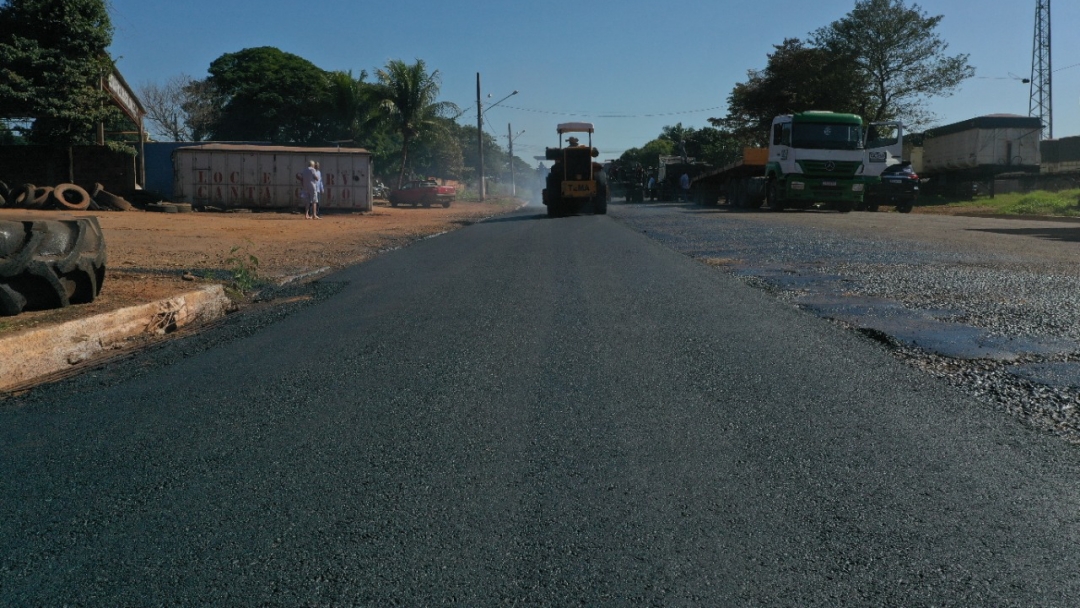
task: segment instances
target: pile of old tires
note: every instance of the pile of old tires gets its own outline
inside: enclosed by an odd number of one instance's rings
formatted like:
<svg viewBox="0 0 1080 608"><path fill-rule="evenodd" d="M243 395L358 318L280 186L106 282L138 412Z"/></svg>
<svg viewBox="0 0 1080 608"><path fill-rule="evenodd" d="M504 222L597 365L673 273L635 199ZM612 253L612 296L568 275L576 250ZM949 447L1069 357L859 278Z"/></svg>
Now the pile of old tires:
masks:
<svg viewBox="0 0 1080 608"><path fill-rule="evenodd" d="M106 191L100 183L95 183L91 192L75 184L66 183L55 186L36 186L31 183L23 183L10 188L0 181L0 207L7 207L39 210L54 209L73 211L92 210L106 210L127 211L135 208L122 197Z"/></svg>
<svg viewBox="0 0 1080 608"><path fill-rule="evenodd" d="M59 220L0 220L0 316L16 315L26 310L39 310L63 307L73 304L92 302L100 293L105 276L106 253L103 235L96 217Z"/></svg>

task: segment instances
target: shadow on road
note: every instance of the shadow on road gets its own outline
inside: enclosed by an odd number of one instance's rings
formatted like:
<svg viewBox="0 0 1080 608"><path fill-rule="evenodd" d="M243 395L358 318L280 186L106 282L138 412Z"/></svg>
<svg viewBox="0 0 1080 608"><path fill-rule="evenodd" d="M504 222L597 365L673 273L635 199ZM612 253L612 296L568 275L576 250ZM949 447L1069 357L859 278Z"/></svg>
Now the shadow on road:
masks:
<svg viewBox="0 0 1080 608"><path fill-rule="evenodd" d="M1080 242L1080 227L1066 228L1050 228L1027 228L1005 229L970 229L971 231L992 233L1017 236L1025 236L1049 240L1067 242Z"/></svg>
<svg viewBox="0 0 1080 608"><path fill-rule="evenodd" d="M488 219L483 221L483 223L494 223L513 222L546 219L546 211L542 211L538 213L532 212L532 208L527 208L526 210L515 214Z"/></svg>

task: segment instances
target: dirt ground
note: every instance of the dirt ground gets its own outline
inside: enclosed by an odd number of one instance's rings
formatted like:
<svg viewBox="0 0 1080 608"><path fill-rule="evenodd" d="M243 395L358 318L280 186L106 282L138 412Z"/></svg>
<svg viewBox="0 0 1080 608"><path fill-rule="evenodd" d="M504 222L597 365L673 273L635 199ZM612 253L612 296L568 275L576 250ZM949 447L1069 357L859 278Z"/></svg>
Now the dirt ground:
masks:
<svg viewBox="0 0 1080 608"><path fill-rule="evenodd" d="M302 277L326 268L339 268L369 259L379 252L517 208L519 200L493 200L482 203L457 201L449 208L393 208L377 202L372 212L325 212L322 220L308 220L300 212L192 213L175 214L134 210L125 212L30 212L18 209L0 209L0 220L14 220L32 217L58 219L90 215L97 216L105 238L107 255L106 277L99 297L92 303L45 311L29 311L13 317L0 317L0 335L102 313L179 294L207 283L230 283L239 271L250 271L261 281L279 282L292 277Z"/></svg>

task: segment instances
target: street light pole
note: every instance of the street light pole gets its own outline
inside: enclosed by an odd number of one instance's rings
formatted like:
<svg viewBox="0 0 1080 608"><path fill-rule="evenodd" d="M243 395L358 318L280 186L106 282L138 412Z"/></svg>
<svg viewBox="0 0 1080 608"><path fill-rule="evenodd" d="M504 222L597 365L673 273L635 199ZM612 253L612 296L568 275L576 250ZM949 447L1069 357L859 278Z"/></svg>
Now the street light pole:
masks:
<svg viewBox="0 0 1080 608"><path fill-rule="evenodd" d="M487 111L482 108L482 104L480 80L480 74L477 72L477 116L479 171L479 195L480 201L484 201L486 196L486 186L483 147L483 114ZM515 90L508 95L489 106L489 110L519 92Z"/></svg>
<svg viewBox="0 0 1080 608"><path fill-rule="evenodd" d="M484 163L483 147L482 126L482 105L481 94L480 73L477 73L476 79L477 99L477 116L479 172L479 199L482 203L485 199L485 186Z"/></svg>
<svg viewBox="0 0 1080 608"><path fill-rule="evenodd" d="M516 197L516 185L514 165L513 146L513 137L511 125L512 124L508 123L508 141L509 159L511 176L512 186L512 197Z"/></svg>

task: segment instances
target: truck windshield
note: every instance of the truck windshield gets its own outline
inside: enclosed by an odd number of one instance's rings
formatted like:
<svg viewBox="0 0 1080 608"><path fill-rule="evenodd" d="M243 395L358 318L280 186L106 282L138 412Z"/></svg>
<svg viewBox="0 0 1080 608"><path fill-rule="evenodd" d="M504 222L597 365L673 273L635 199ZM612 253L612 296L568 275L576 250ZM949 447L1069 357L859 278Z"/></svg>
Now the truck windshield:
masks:
<svg viewBox="0 0 1080 608"><path fill-rule="evenodd" d="M812 149L852 150L863 149L862 128L856 125L819 123L798 123L793 125L792 136L792 146L797 148Z"/></svg>

